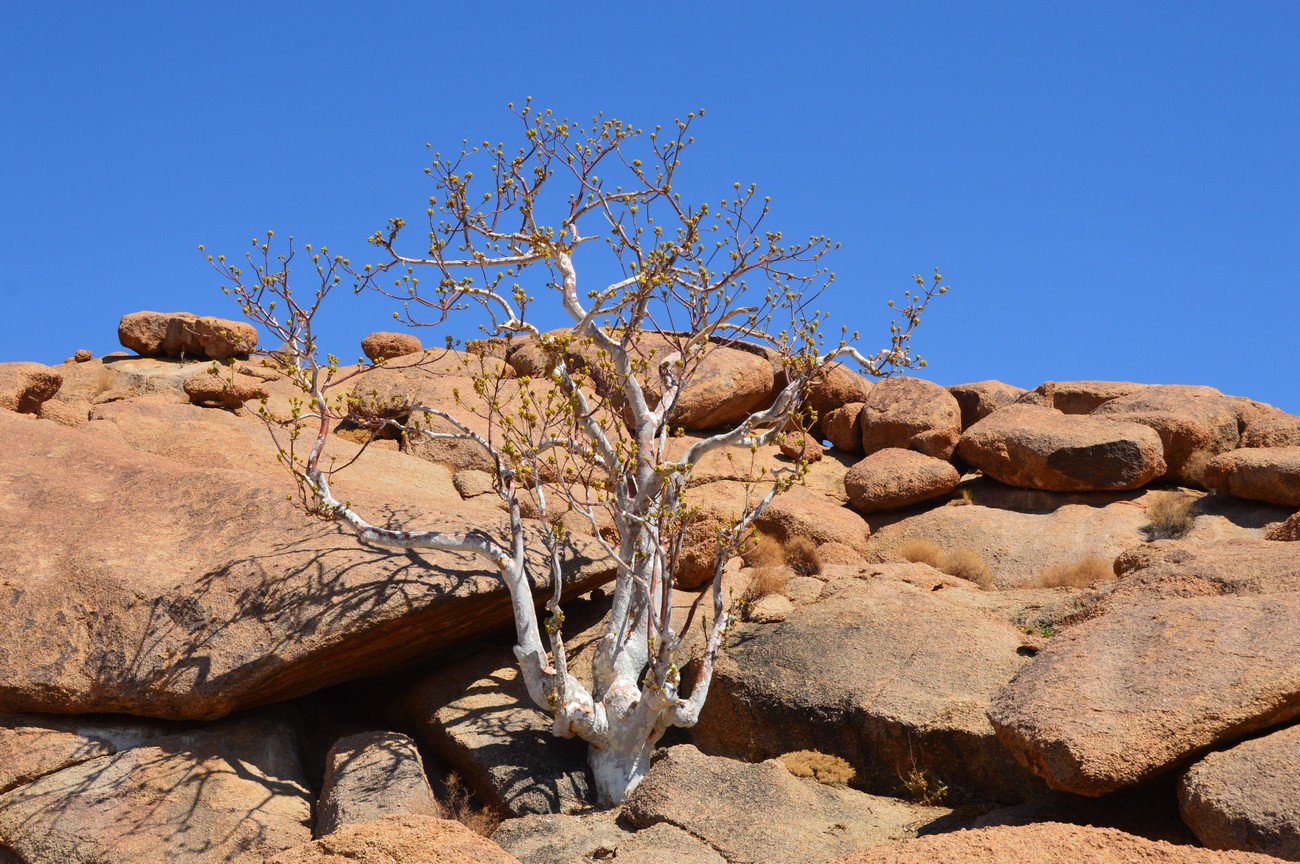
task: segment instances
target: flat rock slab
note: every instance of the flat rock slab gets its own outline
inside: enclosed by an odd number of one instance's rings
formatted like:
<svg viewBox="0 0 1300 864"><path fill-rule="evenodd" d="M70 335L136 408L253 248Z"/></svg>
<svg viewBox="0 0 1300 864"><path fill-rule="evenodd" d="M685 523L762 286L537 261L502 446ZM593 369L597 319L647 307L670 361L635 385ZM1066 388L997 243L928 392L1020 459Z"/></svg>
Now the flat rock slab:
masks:
<svg viewBox="0 0 1300 864"><path fill-rule="evenodd" d="M1067 414L1045 407L1017 404L997 410L965 431L957 445L957 454L990 477L1008 485L1055 491L1095 491L1135 489L1166 473L1162 442L1154 429L1138 423Z"/></svg>
<svg viewBox="0 0 1300 864"><path fill-rule="evenodd" d="M492 835L491 839L524 864L574 864L578 862L613 860L621 864L724 864L726 860L709 846L686 831L665 822L637 831L620 824L617 811L599 811L581 815L533 815L505 821Z"/></svg>
<svg viewBox="0 0 1300 864"><path fill-rule="evenodd" d="M928 836L839 858L826 864L966 864L976 862L1013 862L1020 864L1134 864L1277 864L1277 858L1249 853L1213 851L1142 838L1111 829L1048 822L1024 826L990 828Z"/></svg>
<svg viewBox="0 0 1300 864"><path fill-rule="evenodd" d="M175 725L126 717L16 714L0 716L0 794L44 776L80 763L142 745L150 741L179 731Z"/></svg>
<svg viewBox="0 0 1300 864"><path fill-rule="evenodd" d="M758 764L705 755L687 744L666 749L625 803L623 813L628 822L641 830L663 822L681 828L709 845L731 864L782 862L789 864L815 864L851 851L915 836L918 830L951 814L947 808L921 806L795 777L776 759Z"/></svg>
<svg viewBox="0 0 1300 864"><path fill-rule="evenodd" d="M9 848L28 864L137 864L144 862L199 864L232 861L242 855L268 855L310 840L311 795L297 758L294 735L287 725L273 720L244 719L154 740L144 745L86 761L40 778L0 796L0 848Z"/></svg>
<svg viewBox="0 0 1300 864"><path fill-rule="evenodd" d="M1300 545L1249 537L1219 538L1211 543L1164 540L1132 547L1117 557L1114 567L1121 578L1115 588L1099 607L1098 612L1158 599L1183 596L1253 595L1300 592Z"/></svg>
<svg viewBox="0 0 1300 864"><path fill-rule="evenodd" d="M242 860L237 864L248 864L260 860L265 864L382 864L397 862L403 864L519 864L518 860L493 843L458 822L426 815L407 814L382 818L356 825L349 825L328 836L263 859L251 857Z"/></svg>
<svg viewBox="0 0 1300 864"><path fill-rule="evenodd" d="M1205 845L1217 849L1235 849L1262 853L1289 860L1300 860L1300 724L1241 743L1230 749L1209 754L1186 772L1179 783L1179 804L1183 818Z"/></svg>
<svg viewBox="0 0 1300 864"><path fill-rule="evenodd" d="M797 608L780 624L746 624L733 635L729 649L719 657L710 694L692 738L703 750L743 758L766 758L797 750L816 750L846 759L856 769L862 788L881 794L905 794L902 779L914 770L932 772L958 796L1018 802L1041 787L1002 749L985 715L990 699L1027 661L1024 635L995 614L947 596L967 589L912 586L882 567L880 576L830 581L817 603ZM895 565L895 570L909 571L922 565Z"/></svg>
<svg viewBox="0 0 1300 864"><path fill-rule="evenodd" d="M1057 635L994 699L988 713L998 736L1015 757L1054 788L1086 795L1100 795L1144 782L1180 766L1206 750L1228 744L1258 730L1300 716L1300 593L1267 595L1176 598L1119 609Z"/></svg>

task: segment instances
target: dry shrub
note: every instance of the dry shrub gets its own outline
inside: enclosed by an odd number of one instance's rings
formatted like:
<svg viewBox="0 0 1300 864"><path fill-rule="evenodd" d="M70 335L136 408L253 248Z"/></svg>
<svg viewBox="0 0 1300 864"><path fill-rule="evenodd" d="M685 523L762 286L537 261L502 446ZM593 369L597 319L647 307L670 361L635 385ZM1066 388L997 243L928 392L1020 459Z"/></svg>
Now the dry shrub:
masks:
<svg viewBox="0 0 1300 864"><path fill-rule="evenodd" d="M480 808L475 805L471 794L455 771L447 773L444 782L444 799L442 803L445 817L459 822L481 836L488 837L498 828L502 821L502 815L492 808Z"/></svg>
<svg viewBox="0 0 1300 864"><path fill-rule="evenodd" d="M901 777L903 783L915 803L927 806L936 806L941 804L947 799L949 790L946 784L929 770L921 770L914 766L906 775Z"/></svg>
<svg viewBox="0 0 1300 864"><path fill-rule="evenodd" d="M747 543L741 553L741 558L747 567L780 567L786 564L785 550L779 540L770 535L759 532L753 535Z"/></svg>
<svg viewBox="0 0 1300 864"><path fill-rule="evenodd" d="M923 563L938 569L943 556L942 549L930 541L913 539L904 543L899 552L906 561L917 563Z"/></svg>
<svg viewBox="0 0 1300 864"><path fill-rule="evenodd" d="M778 757L790 773L797 777L811 778L822 784L835 787L844 787L854 782L856 775L851 765L845 759L813 750L802 750L784 754Z"/></svg>
<svg viewBox="0 0 1300 864"><path fill-rule="evenodd" d="M788 579L788 571L782 566L760 566L753 569L750 580L742 594L741 601L745 606L751 606L761 598L775 594L784 594Z"/></svg>
<svg viewBox="0 0 1300 864"><path fill-rule="evenodd" d="M1148 509L1149 524L1144 529L1150 541L1162 539L1178 539L1187 534L1193 526L1197 499L1193 496L1183 492L1168 492L1158 495Z"/></svg>
<svg viewBox="0 0 1300 864"><path fill-rule="evenodd" d="M973 582L983 588L991 588L995 584L992 571L976 550L966 548L959 548L943 555L938 569L947 574Z"/></svg>
<svg viewBox="0 0 1300 864"><path fill-rule="evenodd" d="M786 563L795 574L801 576L814 576L822 572L822 564L816 544L809 537L797 536L789 538L783 546L783 552Z"/></svg>
<svg viewBox="0 0 1300 864"><path fill-rule="evenodd" d="M1116 578L1111 564L1104 559L1095 555L1086 557L1070 564L1055 565L1044 570L1040 576L1039 583L1042 587L1052 588L1063 587L1085 588L1102 581L1109 581Z"/></svg>

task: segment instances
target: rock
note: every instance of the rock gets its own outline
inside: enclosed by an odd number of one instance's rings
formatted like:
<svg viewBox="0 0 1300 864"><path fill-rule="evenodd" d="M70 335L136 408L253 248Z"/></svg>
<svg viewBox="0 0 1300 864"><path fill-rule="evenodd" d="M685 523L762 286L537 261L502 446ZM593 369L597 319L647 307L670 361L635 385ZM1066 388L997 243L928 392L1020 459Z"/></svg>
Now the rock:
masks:
<svg viewBox="0 0 1300 864"><path fill-rule="evenodd" d="M1300 446L1300 415L1280 414L1262 416L1246 425L1240 439L1240 446L1244 448L1269 447L1283 447Z"/></svg>
<svg viewBox="0 0 1300 864"><path fill-rule="evenodd" d="M266 858L262 864L387 864L394 861L403 864L520 864L517 860L491 841L477 834L458 822L425 815L406 814L381 818L365 823L347 826L330 835Z"/></svg>
<svg viewBox="0 0 1300 864"><path fill-rule="evenodd" d="M439 670L401 694L389 709L404 727L411 728L439 762L454 770L485 805L510 815L578 812L590 806L594 796L586 772L587 744L579 739L560 739L553 735L551 718L536 708L527 693L512 652L507 649L490 650Z"/></svg>
<svg viewBox="0 0 1300 864"><path fill-rule="evenodd" d="M207 370L203 370L191 375L185 380L184 391L192 403L201 406L214 406L228 408L240 408L247 402L266 398L268 394L261 380L251 376L230 371L214 374Z"/></svg>
<svg viewBox="0 0 1300 864"><path fill-rule="evenodd" d="M948 386L948 390L958 402L961 413L961 427L963 431L998 409L1014 403L1027 393L1024 389L993 380L988 380L974 383Z"/></svg>
<svg viewBox="0 0 1300 864"><path fill-rule="evenodd" d="M87 349L79 349L74 354L72 358L74 362L79 363L87 362L93 359L93 355L91 351Z"/></svg>
<svg viewBox="0 0 1300 864"><path fill-rule="evenodd" d="M328 751L323 786L317 809L314 834L317 838L332 834L345 826L366 823L378 818L410 814L440 817L442 812L431 788L416 743L407 736L396 732L377 731L354 734L340 739Z"/></svg>
<svg viewBox="0 0 1300 864"><path fill-rule="evenodd" d="M772 402L775 378L771 364L762 356L733 348L715 345L709 348L696 367L687 373L686 382L669 417L669 425L689 431L695 431L732 425ZM652 370L657 369L659 361L669 356L675 349L666 340L646 338L639 343L650 360ZM657 376L644 380L649 405L654 406L662 395L662 385Z"/></svg>
<svg viewBox="0 0 1300 864"><path fill-rule="evenodd" d="M1216 457L1206 466L1206 477L1210 484L1219 491L1239 497L1290 507L1300 506L1300 446L1243 448Z"/></svg>
<svg viewBox="0 0 1300 864"><path fill-rule="evenodd" d="M617 811L598 811L581 815L533 815L507 820L492 834L492 839L524 864L571 864L589 861L614 860L621 864L725 864L725 859L705 843L683 830L665 822L657 823L635 832L619 823Z"/></svg>
<svg viewBox="0 0 1300 864"><path fill-rule="evenodd" d="M493 475L485 471L468 469L455 472L452 479L457 492L465 499L476 497L494 492L494 484Z"/></svg>
<svg viewBox="0 0 1300 864"><path fill-rule="evenodd" d="M0 408L26 414L35 414L42 404L57 394L63 384L63 374L39 363L14 362L0 364Z"/></svg>
<svg viewBox="0 0 1300 864"><path fill-rule="evenodd" d="M864 403L873 386L873 382L864 377L848 366L840 363L831 363L811 379L804 402L805 408L815 414L821 431L826 432L827 417L833 412L847 405Z"/></svg>
<svg viewBox="0 0 1300 864"><path fill-rule="evenodd" d="M0 794L42 777L89 760L132 748L177 731L168 724L128 718L111 717L18 714L0 716Z"/></svg>
<svg viewBox="0 0 1300 864"><path fill-rule="evenodd" d="M246 719L164 737L113 754L96 757L44 776L0 796L0 838L23 862L74 864L137 864L141 862L227 862L239 855L268 855L310 840L311 799L296 753L294 737L288 725L269 719Z"/></svg>
<svg viewBox="0 0 1300 864"><path fill-rule="evenodd" d="M1164 474L1166 469L1161 441L1152 429L1140 424L1086 416L1067 415L1047 408L1014 404L995 412L966 430L958 446L958 455L989 476L1008 485L1056 491L1113 490L1135 489Z"/></svg>
<svg viewBox="0 0 1300 864"><path fill-rule="evenodd" d="M825 448L821 443L813 438L811 432L788 432L779 445L780 452L789 459L806 461L810 463L820 461L823 457Z"/></svg>
<svg viewBox="0 0 1300 864"><path fill-rule="evenodd" d="M1223 538L1209 544L1163 540L1131 547L1115 559L1115 568L1120 580L1101 611L1155 599L1202 596L1246 596L1300 591L1300 546L1273 542L1255 537Z"/></svg>
<svg viewBox="0 0 1300 864"><path fill-rule="evenodd" d="M862 514L905 507L947 495L956 487L960 479L956 469L948 462L905 449L887 448L871 454L856 464L845 476L846 490L853 508Z"/></svg>
<svg viewBox="0 0 1300 864"><path fill-rule="evenodd" d="M145 311L128 314L121 319L118 330L119 340L123 346L144 357L185 357L191 359L225 360L237 356L246 355L257 347L257 331L246 322L199 316L189 313L162 313Z"/></svg>
<svg viewBox="0 0 1300 864"><path fill-rule="evenodd" d="M1271 528L1266 535L1266 539L1272 541L1295 541L1300 540L1300 512L1298 512Z"/></svg>
<svg viewBox="0 0 1300 864"><path fill-rule="evenodd" d="M825 437L833 447L846 453L855 454L862 454L862 436L860 417L864 402L853 402L829 411L822 419L821 424Z"/></svg>
<svg viewBox="0 0 1300 864"><path fill-rule="evenodd" d="M831 864L965 864L969 862L1015 862L1019 864L1057 864L1063 860L1075 864L1231 864L1276 864L1276 859L1248 853L1213 851L1146 839L1113 829L1048 822L1022 826L997 827L932 835L860 852L826 863Z"/></svg>
<svg viewBox="0 0 1300 864"><path fill-rule="evenodd" d="M789 598L780 594L770 594L759 598L749 608L744 618L748 621L763 624L776 623L786 620L795 607Z"/></svg>
<svg viewBox="0 0 1300 864"><path fill-rule="evenodd" d="M694 510L688 517L677 565L672 575L677 587L687 589L696 588L710 581L714 576L716 543L719 530L732 528L742 516L748 501L747 490L742 483L728 480L696 487L686 501Z"/></svg>
<svg viewBox="0 0 1300 864"><path fill-rule="evenodd" d="M756 522L758 528L784 542L797 537L806 537L819 546L828 543L840 543L862 553L866 552L870 531L869 526L858 514L837 502L829 500L808 490L796 487L776 497Z"/></svg>
<svg viewBox="0 0 1300 864"><path fill-rule="evenodd" d="M423 349L420 339L412 333L388 332L376 332L368 335L361 342L362 351L366 357L375 362L421 353Z"/></svg>
<svg viewBox="0 0 1300 864"><path fill-rule="evenodd" d="M1292 861L1300 860L1300 788L1295 780L1300 776L1300 726L1291 726L1261 737L1243 742L1228 750L1211 753L1195 764L1184 774L1179 784L1180 813L1203 844L1214 849L1231 849L1261 853Z"/></svg>
<svg viewBox="0 0 1300 864"><path fill-rule="evenodd" d="M816 864L847 852L914 836L919 829L947 815L951 811L872 796L855 790L825 786L814 780L795 777L777 760L754 764L704 755L687 744L666 749L625 803L623 814L631 825L643 829L662 822L683 829L712 847L732 864L779 862Z"/></svg>
<svg viewBox="0 0 1300 864"><path fill-rule="evenodd" d="M1131 382L1099 381L1072 381L1056 382L1048 381L1020 397L1017 403L1052 408L1065 414L1077 415L1093 413L1099 406L1111 400L1137 392L1148 386Z"/></svg>
<svg viewBox="0 0 1300 864"><path fill-rule="evenodd" d="M1085 795L1101 795L1145 782L1178 767L1206 749L1222 746L1262 728L1300 716L1300 593L1270 595L1175 598L1119 609L1058 634L994 699L988 713L999 738L1018 760L1054 788Z"/></svg>
<svg viewBox="0 0 1300 864"><path fill-rule="evenodd" d="M1093 412L1095 416L1119 418L1149 426L1160 436L1167 468L1165 476L1178 481L1199 483L1204 463L1214 456L1235 448L1239 441L1238 410L1233 399L1210 387L1176 385L1147 386L1133 393L1107 401Z"/></svg>
<svg viewBox="0 0 1300 864"><path fill-rule="evenodd" d="M877 382L865 400L860 416L863 450L868 455L886 448L912 449L939 459L949 459L961 433L961 412L956 399L944 388L931 382L912 378L896 377Z"/></svg>
<svg viewBox="0 0 1300 864"><path fill-rule="evenodd" d="M815 750L846 759L855 768L862 788L881 794L899 793L911 771L931 772L959 796L1020 801L1039 786L1010 757L997 741L984 713L991 698L1026 661L1023 635L995 615L949 598L950 589L917 588L893 578L891 568L877 568L881 576L829 582L816 603L796 608L782 624L742 624L731 638L731 648L717 659L714 682L692 739L703 751L743 758L769 757L796 750ZM923 565L895 565L900 570Z"/></svg>
<svg viewBox="0 0 1300 864"><path fill-rule="evenodd" d="M121 413L121 427L105 419L74 430L20 415L0 413L0 433L9 444L0 453L0 485L25 490L21 499L0 503L0 558L8 563L0 582L8 604L0 622L0 711L119 712L175 719L220 717L238 708L282 700L363 675L378 674L510 625L509 599L494 572L463 556L432 551L411 556L368 549L334 523L320 522L288 500L293 483L275 468L274 452L254 421L182 404L161 407L153 429L131 420L137 402L101 407ZM502 530L504 515L496 507L459 500L444 469L395 453L372 450L334 480L338 494L366 513L394 513L423 525ZM579 594L612 578L608 566L588 559L568 576L571 592ZM195 419L178 436L169 411L184 412ZM340 440L333 447L343 461L356 453ZM579 551L591 542L575 536Z"/></svg>

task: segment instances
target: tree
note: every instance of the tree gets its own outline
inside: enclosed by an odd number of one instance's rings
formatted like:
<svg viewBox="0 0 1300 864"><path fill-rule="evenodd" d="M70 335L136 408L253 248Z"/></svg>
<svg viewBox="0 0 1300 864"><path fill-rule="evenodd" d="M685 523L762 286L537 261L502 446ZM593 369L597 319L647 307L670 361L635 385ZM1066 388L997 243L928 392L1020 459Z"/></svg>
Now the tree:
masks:
<svg viewBox="0 0 1300 864"><path fill-rule="evenodd" d="M363 543L392 548L432 548L474 552L492 564L512 597L518 663L532 700L552 716L555 735L585 738L600 804L618 805L648 770L652 749L668 727L696 723L734 616L721 584L724 564L741 550L767 505L807 470L799 461L752 473L749 498L739 519L718 529L712 568L712 619L689 688L682 682L681 651L699 600L682 627L672 621L673 586L687 528L695 514L687 487L695 464L713 452L752 454L799 423L802 394L829 362L851 358L872 376L924 364L909 349L911 335L930 300L947 289L918 277L891 329L889 346L867 357L842 338L823 351L822 317L809 306L833 277L819 262L835 245L820 235L792 243L767 226L769 201L737 183L719 204L686 205L673 187L697 114L650 132L599 115L585 128L526 105L513 111L522 127L523 143L515 152L486 143L432 159L427 255L401 252L402 218L368 238L383 260L357 269L346 258L307 246L315 272L311 302L301 302L290 286L293 239L283 254L272 253L272 232L246 256L251 270L208 256L245 314L285 346L275 355L307 398L289 417L264 415L309 504L325 518L342 520ZM319 354L313 322L321 303L342 281L401 300L406 323L431 327L475 315L484 333L543 356L541 374L511 378L511 369L477 364L472 394L457 392L454 405L403 405L366 413L345 388L385 362L348 369ZM430 440L469 442L485 454L508 516L503 526L455 533L379 526L332 495L326 454L332 428L344 418ZM774 398L729 427L683 444L673 438L675 409L712 352L737 343L764 351L784 380ZM567 538L560 511L584 520L616 572L610 613L593 659L593 680L583 684L568 671L560 603ZM570 327L546 334L531 321L534 293L560 307ZM533 593L548 576L551 589L541 626ZM593 289L579 284L579 261L595 273L608 276ZM530 572L529 546L543 553L548 573ZM294 444L304 430L313 431L304 455Z"/></svg>

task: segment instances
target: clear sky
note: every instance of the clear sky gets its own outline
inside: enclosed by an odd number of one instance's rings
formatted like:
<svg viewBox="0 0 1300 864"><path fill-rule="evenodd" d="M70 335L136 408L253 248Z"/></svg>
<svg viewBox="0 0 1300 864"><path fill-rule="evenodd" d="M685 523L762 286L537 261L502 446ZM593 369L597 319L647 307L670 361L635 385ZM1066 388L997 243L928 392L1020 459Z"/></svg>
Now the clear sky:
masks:
<svg viewBox="0 0 1300 864"><path fill-rule="evenodd" d="M1083 378L1207 384L1300 413L1300 297L1296 276L1300 236L1300 3L1289 0L1226 3L1195 0L868 2L427 2L65 2L8 3L0 15L0 359L57 363L79 348L114 351L119 316L140 309L237 316L196 246L237 254L268 227L366 261L365 237L392 216L420 219L428 193L425 142L450 149L464 138L506 140L515 127L504 105L528 95L559 113L587 118L598 110L648 127L706 107L685 171L709 201L750 180L773 199L773 223L792 235L827 234L844 244L831 263L839 278L822 305L873 349L887 335L887 300L938 265L953 286L915 337L932 379L944 384L995 378L1021 386ZM393 326L388 307L344 293L336 298L325 335L338 355L353 357L363 334Z"/></svg>

